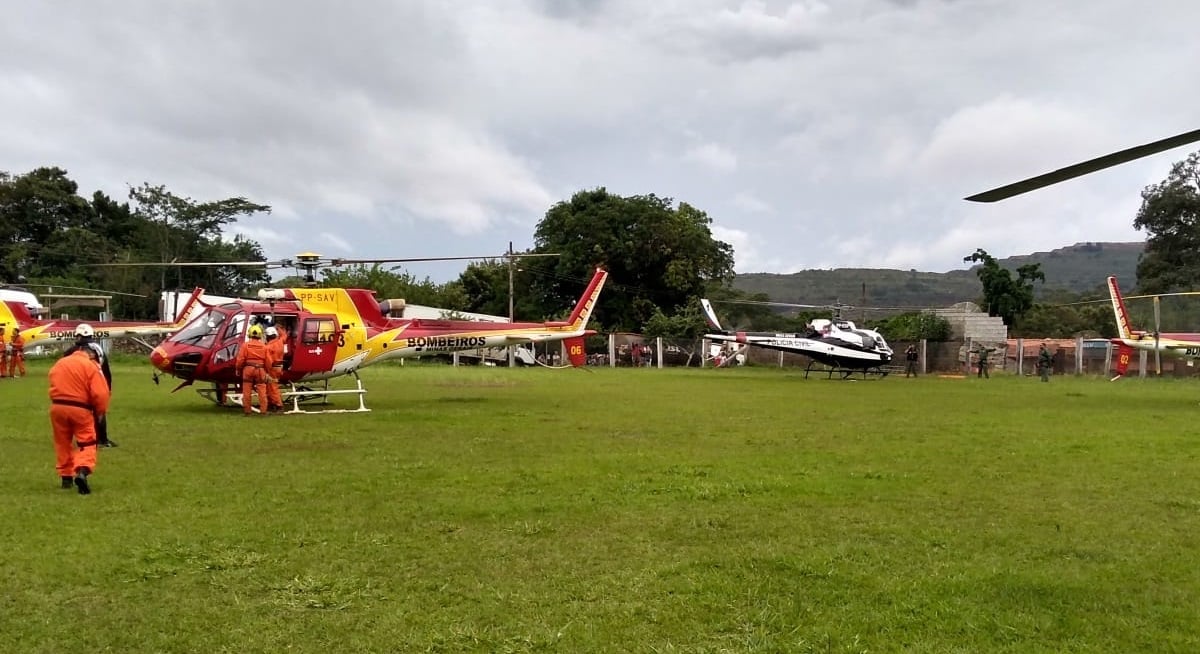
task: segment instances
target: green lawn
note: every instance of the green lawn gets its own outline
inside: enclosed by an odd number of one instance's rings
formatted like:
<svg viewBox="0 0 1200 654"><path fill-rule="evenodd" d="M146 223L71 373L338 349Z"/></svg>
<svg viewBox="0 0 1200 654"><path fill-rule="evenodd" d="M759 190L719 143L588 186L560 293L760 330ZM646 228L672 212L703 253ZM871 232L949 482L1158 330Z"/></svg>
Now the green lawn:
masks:
<svg viewBox="0 0 1200 654"><path fill-rule="evenodd" d="M121 447L102 450L90 497L58 489L48 421L44 361L31 362L30 379L0 381L0 489L0 652L1095 652L1200 651L1200 384L1187 380L1017 379L824 380L782 370L568 370L376 366L363 372L371 414L249 417L205 403L195 392L151 384L149 365L132 359L117 364L111 434Z"/></svg>

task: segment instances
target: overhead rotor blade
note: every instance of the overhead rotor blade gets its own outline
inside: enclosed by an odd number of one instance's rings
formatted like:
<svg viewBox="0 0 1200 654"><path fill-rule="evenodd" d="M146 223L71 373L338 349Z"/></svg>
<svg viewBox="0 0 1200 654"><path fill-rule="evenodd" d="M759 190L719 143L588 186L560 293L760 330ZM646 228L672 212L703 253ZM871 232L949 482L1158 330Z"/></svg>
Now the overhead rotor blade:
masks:
<svg viewBox="0 0 1200 654"><path fill-rule="evenodd" d="M47 288L49 293L53 293L53 289L57 289L81 291L111 295L117 295L133 297L148 297L144 295L103 289L69 286L54 284L39 284L24 284L24 286L43 288ZM0 287L9 287L6 285L0 285Z"/></svg>
<svg viewBox="0 0 1200 654"><path fill-rule="evenodd" d="M965 200L976 202L995 202L1117 165L1155 154L1200 140L1200 128L1153 142L1126 149L1020 181L966 197Z"/></svg>
<svg viewBox="0 0 1200 654"><path fill-rule="evenodd" d="M95 267L282 267L290 264L279 261L229 261L227 262L127 262L90 264Z"/></svg>
<svg viewBox="0 0 1200 654"><path fill-rule="evenodd" d="M398 263L426 262L431 261L452 261L519 258L561 256L557 253L503 253L498 255L474 256L419 257L411 258L387 258L365 259L335 258L330 260L331 264L336 266L345 265Z"/></svg>
<svg viewBox="0 0 1200 654"><path fill-rule="evenodd" d="M715 303L751 305L762 306L778 306L800 308L826 309L837 308L853 308L846 305L819 305L803 304L768 301L742 300L710 300Z"/></svg>
<svg viewBox="0 0 1200 654"><path fill-rule="evenodd" d="M1126 295L1120 296L1124 300L1131 300L1153 298L1170 297L1193 296L1200 295L1200 291L1186 291L1182 292L1173 292L1152 294ZM1111 298L1106 297L1097 299L1058 304L1048 305L1057 307L1062 306L1072 306L1102 303L1107 304L1111 302Z"/></svg>
<svg viewBox="0 0 1200 654"><path fill-rule="evenodd" d="M751 305L762 306L775 306L797 308L834 310L899 311L921 311L930 307L879 307L875 306L863 307L845 304L826 304L822 305L804 304L770 301L740 300L710 300L714 303Z"/></svg>

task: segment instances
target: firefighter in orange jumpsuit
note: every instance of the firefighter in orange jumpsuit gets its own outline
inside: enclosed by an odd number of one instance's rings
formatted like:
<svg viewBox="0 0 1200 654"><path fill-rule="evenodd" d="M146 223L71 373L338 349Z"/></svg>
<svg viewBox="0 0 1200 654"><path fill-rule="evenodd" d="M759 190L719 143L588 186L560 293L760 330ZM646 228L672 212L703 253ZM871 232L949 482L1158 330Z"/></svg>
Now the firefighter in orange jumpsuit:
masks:
<svg viewBox="0 0 1200 654"><path fill-rule="evenodd" d="M271 355L262 340L263 330L262 325L254 324L248 328L248 339L239 349L235 364L235 369L242 380L242 401L244 414L248 416L252 414L251 390L258 394L260 414L266 415L268 411L268 399L266 382L271 363Z"/></svg>
<svg viewBox="0 0 1200 654"><path fill-rule="evenodd" d="M266 347L271 357L271 365L267 379L267 390L269 409L273 411L283 411L282 398L279 386L279 381L283 374L284 343L285 339L280 337L279 330L276 326L270 326L265 329L266 340Z"/></svg>
<svg viewBox="0 0 1200 654"><path fill-rule="evenodd" d="M6 331L7 325L4 324L0 324L0 378L3 378L6 374L7 368L8 346Z"/></svg>
<svg viewBox="0 0 1200 654"><path fill-rule="evenodd" d="M105 415L109 407L110 393L98 363L98 354L92 348L85 348L58 360L49 371L49 396L51 400L50 416L56 454L56 465L62 488L76 487L80 495L90 494L89 475L95 471L97 457L97 440L94 420Z"/></svg>
<svg viewBox="0 0 1200 654"><path fill-rule="evenodd" d="M24 349L25 341L22 335L18 329L14 329L10 343L11 349L9 356L9 364L8 373L10 377L16 378L18 370L21 377L27 376L24 360Z"/></svg>

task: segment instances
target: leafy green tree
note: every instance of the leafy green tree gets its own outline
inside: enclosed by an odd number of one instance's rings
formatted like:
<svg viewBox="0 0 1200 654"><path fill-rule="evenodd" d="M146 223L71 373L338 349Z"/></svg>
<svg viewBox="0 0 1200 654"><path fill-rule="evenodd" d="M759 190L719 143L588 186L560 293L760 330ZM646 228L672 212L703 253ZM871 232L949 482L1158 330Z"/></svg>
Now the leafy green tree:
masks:
<svg viewBox="0 0 1200 654"><path fill-rule="evenodd" d="M1116 335L1115 322L1110 305L1095 304L1074 306L1068 305L1053 305L1039 303L1032 307L1009 333L1011 337L1030 338L1072 338L1077 337L1092 338L1101 337L1108 338Z"/></svg>
<svg viewBox="0 0 1200 654"><path fill-rule="evenodd" d="M597 265L606 266L610 273L608 290L602 294L593 319L610 330L639 331L658 310L667 315L688 311L713 281L727 283L733 278L733 247L713 238L708 214L683 202L676 206L673 200L652 195L621 197L601 188L575 193L569 201L556 203L536 226L534 253L557 253L561 256L524 260L521 267L530 272L528 288L545 316L557 314L577 300L580 289Z"/></svg>
<svg viewBox="0 0 1200 654"><path fill-rule="evenodd" d="M697 302L696 306L685 306L678 312L668 315L660 309L656 311L646 323L642 331L643 335L649 337L680 338L696 339L701 337L707 332L708 328Z"/></svg>
<svg viewBox="0 0 1200 654"><path fill-rule="evenodd" d="M932 341L948 341L951 334L951 325L945 318L929 312L907 312L877 322L875 328L889 340L902 341L917 341L922 339Z"/></svg>
<svg viewBox="0 0 1200 654"><path fill-rule="evenodd" d="M511 298L513 318L517 321L550 318L559 314L571 305L566 304L548 309L543 307L538 297L531 293L530 289L535 272L527 269L526 263L530 260L518 258L512 268L512 295L510 299L509 276L510 266L506 260L487 260L470 263L457 281L466 297L466 311L503 316L509 316L509 304ZM572 291L576 300L583 289L583 285L577 285Z"/></svg>
<svg viewBox="0 0 1200 654"><path fill-rule="evenodd" d="M409 303L442 308L454 311L468 311L466 297L458 281L438 284L427 278L418 280L408 272L396 272L385 269L377 263L369 267L364 265L349 266L345 268L321 271L324 286L347 288L362 288L374 290L379 299L403 299Z"/></svg>
<svg viewBox="0 0 1200 654"><path fill-rule="evenodd" d="M135 294L114 296L112 307L114 315L130 318L150 318L157 314L157 292L172 285L184 288L200 286L220 295L239 294L268 279L263 268L193 268L101 267L96 264L180 261L261 261L265 259L258 243L241 237L226 240L222 231L243 215L271 209L239 198L201 203L176 196L161 186L144 185L129 192L135 205L113 201L102 193L94 192L90 201L78 195L78 187L62 168L42 167L18 176L0 172L0 280L85 287Z"/></svg>
<svg viewBox="0 0 1200 654"><path fill-rule="evenodd" d="M1020 317L1032 308L1034 301L1033 282L1046 280L1040 269L1040 264L1026 264L1017 268L1017 279L1012 279L1010 271L1000 266L997 260L980 247L971 255L964 258L964 262L983 263L975 270L983 286L983 307L989 315L1001 317L1006 325L1013 326Z"/></svg>
<svg viewBox="0 0 1200 654"><path fill-rule="evenodd" d="M1146 187L1142 193L1143 202L1133 223L1136 229L1147 231L1147 242L1137 268L1139 288L1145 293L1154 293L1194 289L1200 281L1200 151L1188 156L1185 160L1174 164L1167 178L1162 182Z"/></svg>
<svg viewBox="0 0 1200 654"><path fill-rule="evenodd" d="M77 184L68 177L65 170L55 167L42 167L20 176L0 172L0 278L11 282L19 279L74 274L74 266L98 250L99 241L91 229L93 212L87 201L77 195ZM78 249L79 240L92 238L87 248Z"/></svg>
<svg viewBox="0 0 1200 654"><path fill-rule="evenodd" d="M230 241L223 239L223 228L236 222L239 216L271 211L269 206L257 204L242 198L231 198L217 201L199 202L173 194L160 185L145 184L130 189L129 196L134 203L134 215L144 220L147 225L141 232L142 239L135 245L137 259L162 262L183 261L207 262L228 261L263 261L265 257L257 243L239 236ZM240 294L269 280L265 269L252 267L211 267L176 270L177 286L201 285L217 294ZM160 268L160 287L165 287L168 275Z"/></svg>

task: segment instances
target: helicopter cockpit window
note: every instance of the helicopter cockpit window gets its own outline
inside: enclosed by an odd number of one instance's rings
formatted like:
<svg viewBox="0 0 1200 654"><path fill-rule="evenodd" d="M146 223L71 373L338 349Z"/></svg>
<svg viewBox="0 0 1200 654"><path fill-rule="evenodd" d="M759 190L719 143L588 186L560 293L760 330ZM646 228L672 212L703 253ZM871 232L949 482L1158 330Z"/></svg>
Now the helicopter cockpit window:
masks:
<svg viewBox="0 0 1200 654"><path fill-rule="evenodd" d="M239 336L243 334L246 321L245 315L241 313L233 314L231 321L229 320L222 340L226 341Z"/></svg>
<svg viewBox="0 0 1200 654"><path fill-rule="evenodd" d="M306 345L312 345L333 342L336 326L333 319L310 319L305 321L304 326L304 331L302 335L302 343Z"/></svg>
<svg viewBox="0 0 1200 654"><path fill-rule="evenodd" d="M187 345L192 345L203 348L210 348L220 332L227 318L225 313L216 309L209 309L198 316L168 340L177 343Z"/></svg>

